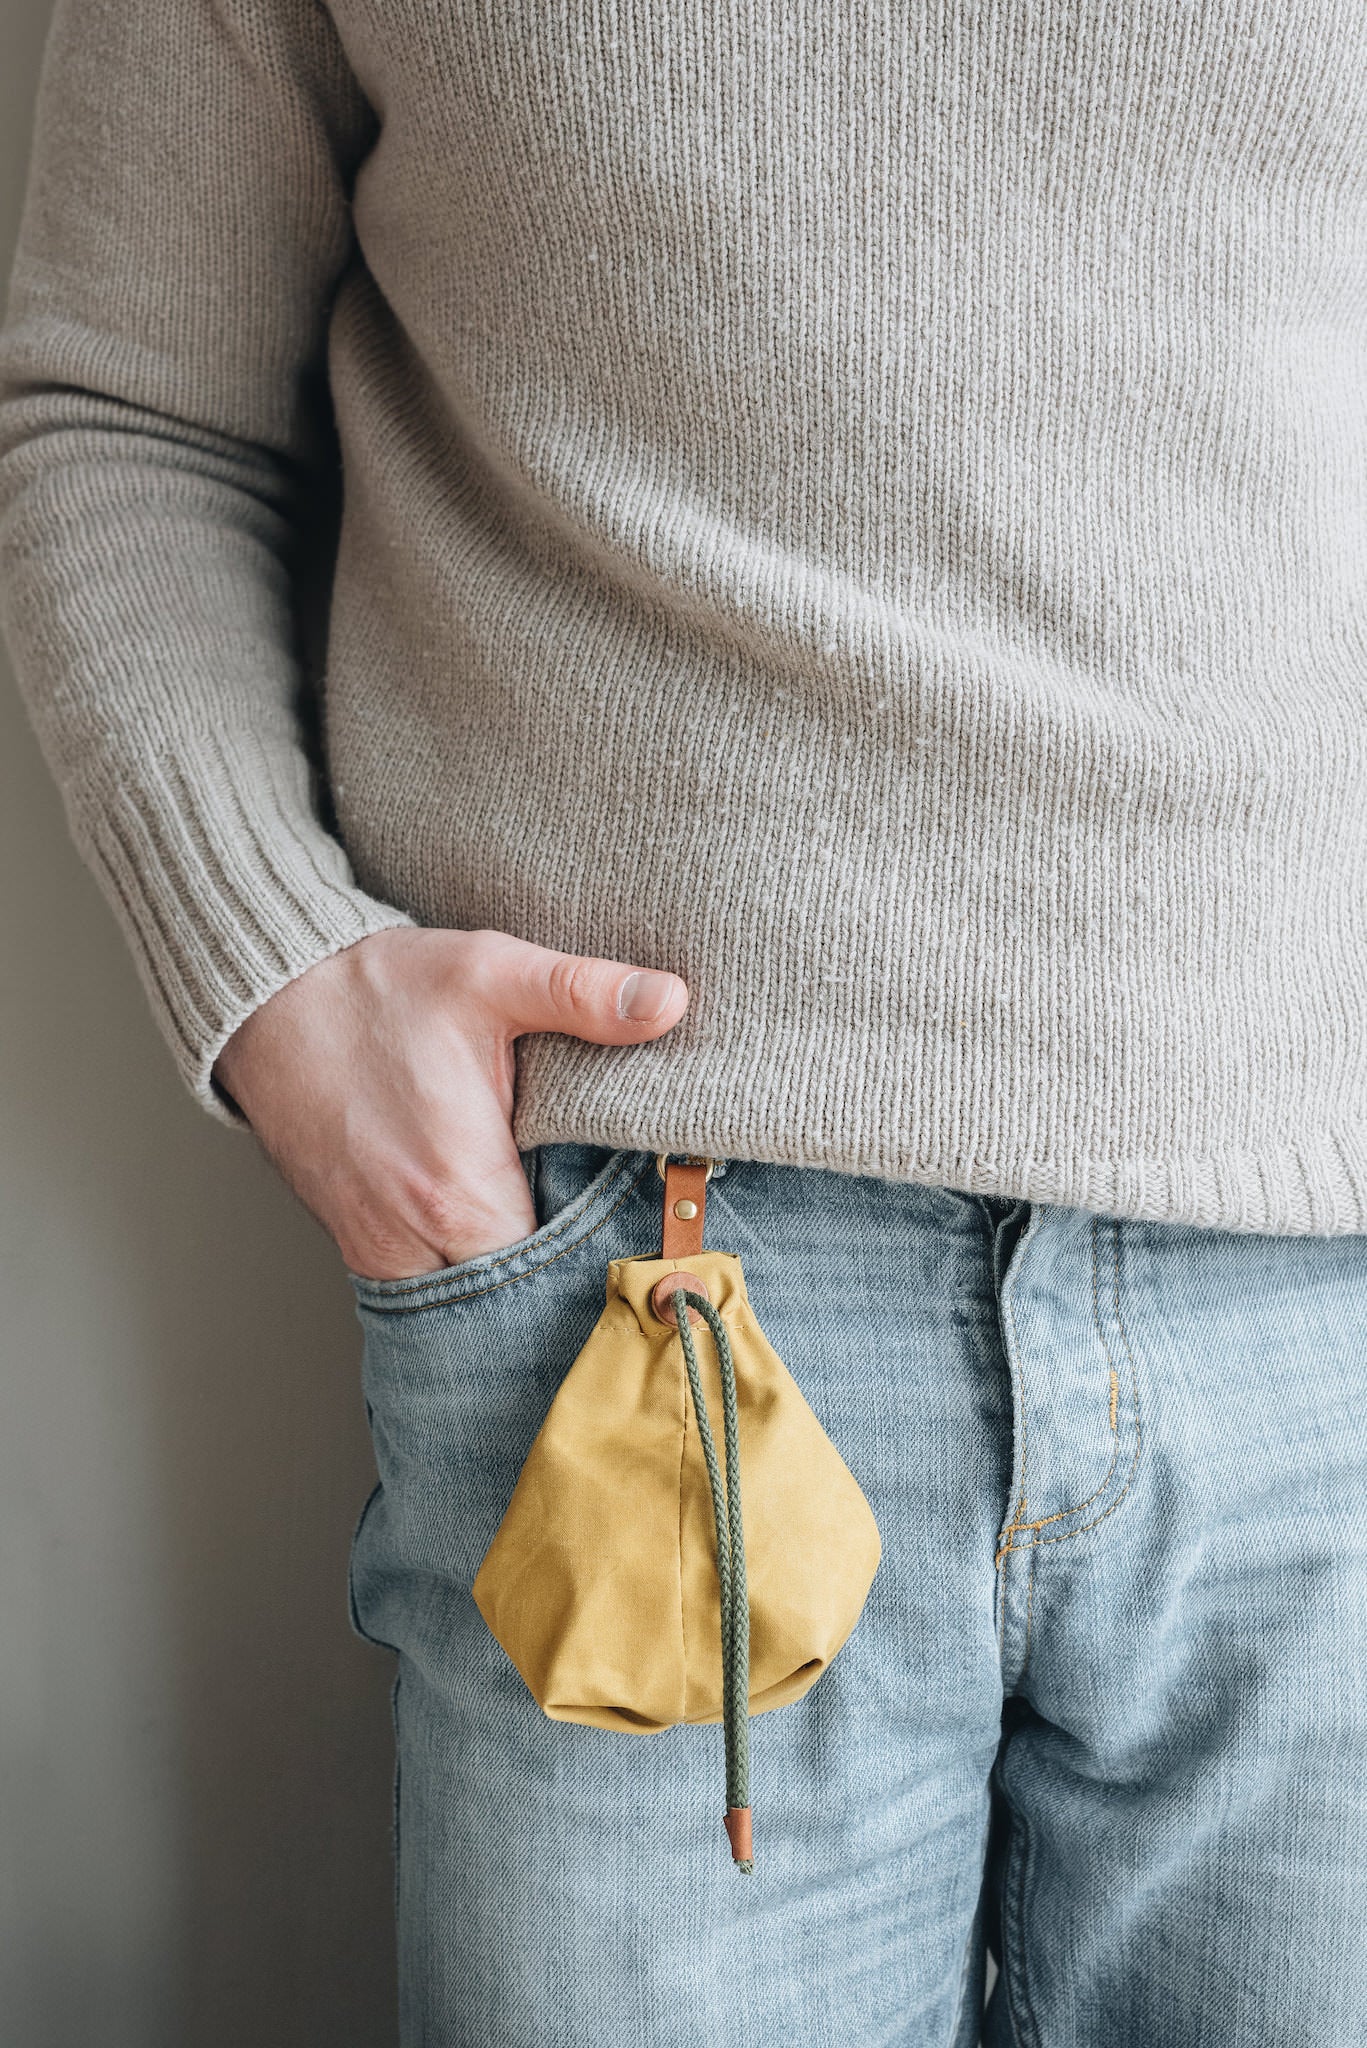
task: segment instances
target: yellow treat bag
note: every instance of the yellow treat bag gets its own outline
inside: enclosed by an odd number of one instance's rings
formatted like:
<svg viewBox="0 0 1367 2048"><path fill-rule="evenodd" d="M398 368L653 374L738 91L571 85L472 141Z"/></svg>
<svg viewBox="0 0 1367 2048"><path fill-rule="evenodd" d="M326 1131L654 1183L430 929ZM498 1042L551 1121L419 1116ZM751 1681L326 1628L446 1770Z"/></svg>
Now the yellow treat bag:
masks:
<svg viewBox="0 0 1367 2048"><path fill-rule="evenodd" d="M472 1586L480 1613L548 1717L641 1735L686 1723L725 1723L727 1794L724 1822L737 1867L753 1870L748 1718L803 1697L846 1640L861 1612L882 1552L876 1521L861 1489L754 1317L738 1255L700 1248L708 1161L672 1162L663 1153L657 1162L665 1183L662 1255L617 1259L607 1265L605 1309L557 1390ZM711 1418L723 1417L724 1474Z"/></svg>

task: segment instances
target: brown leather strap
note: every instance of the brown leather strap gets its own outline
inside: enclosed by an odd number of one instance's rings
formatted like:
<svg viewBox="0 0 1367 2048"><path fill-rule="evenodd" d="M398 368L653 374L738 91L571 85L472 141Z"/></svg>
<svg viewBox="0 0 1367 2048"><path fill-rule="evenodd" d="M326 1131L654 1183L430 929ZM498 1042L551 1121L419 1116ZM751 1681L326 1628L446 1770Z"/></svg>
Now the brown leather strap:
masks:
<svg viewBox="0 0 1367 2048"><path fill-rule="evenodd" d="M724 1815L724 1824L731 1846L731 1850L734 1862L753 1858L752 1825L752 1809L748 1805L742 1808L728 1808Z"/></svg>
<svg viewBox="0 0 1367 2048"><path fill-rule="evenodd" d="M677 1160L666 1157L664 1171L664 1205L661 1257L666 1258L689 1258L702 1251L706 1180L710 1161ZM693 1214L679 1216L678 1205L692 1205Z"/></svg>

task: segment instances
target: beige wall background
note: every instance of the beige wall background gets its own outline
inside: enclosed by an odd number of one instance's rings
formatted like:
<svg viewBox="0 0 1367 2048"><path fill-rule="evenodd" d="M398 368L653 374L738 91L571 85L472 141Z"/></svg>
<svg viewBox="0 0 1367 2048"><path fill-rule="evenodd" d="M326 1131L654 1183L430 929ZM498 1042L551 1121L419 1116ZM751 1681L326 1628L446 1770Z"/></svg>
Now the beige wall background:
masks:
<svg viewBox="0 0 1367 2048"><path fill-rule="evenodd" d="M8 670L0 674L0 1710L0 2040L17 2048L379 2048L394 2039L389 1690L393 1659L350 1634L344 1573L351 1529L375 1477L360 1385L361 1335L338 1254L246 1136L216 1126L185 1094L156 1033L112 915L79 860ZM7 277L23 184L48 0L5 0L0 46L0 261Z"/></svg>

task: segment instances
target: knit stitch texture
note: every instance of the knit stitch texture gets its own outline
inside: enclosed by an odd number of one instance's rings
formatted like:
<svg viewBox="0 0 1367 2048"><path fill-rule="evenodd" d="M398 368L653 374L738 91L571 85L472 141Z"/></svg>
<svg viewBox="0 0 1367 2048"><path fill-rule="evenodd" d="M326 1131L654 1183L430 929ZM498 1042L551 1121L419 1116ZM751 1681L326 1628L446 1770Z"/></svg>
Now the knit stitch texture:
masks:
<svg viewBox="0 0 1367 2048"><path fill-rule="evenodd" d="M872 0L460 0L58 0L42 72L29 184L0 339L0 567L7 645L77 842L121 922L180 1072L207 1111L233 1121L209 1069L236 1024L312 963L390 924L496 927L551 946L677 970L693 992L684 1021L654 1044L610 1049L547 1033L519 1041L516 1142L574 1139L816 1165L1149 1217L1284 1233L1367 1230L1367 10L1360 1ZM303 556L332 518L327 617L310 649Z"/></svg>

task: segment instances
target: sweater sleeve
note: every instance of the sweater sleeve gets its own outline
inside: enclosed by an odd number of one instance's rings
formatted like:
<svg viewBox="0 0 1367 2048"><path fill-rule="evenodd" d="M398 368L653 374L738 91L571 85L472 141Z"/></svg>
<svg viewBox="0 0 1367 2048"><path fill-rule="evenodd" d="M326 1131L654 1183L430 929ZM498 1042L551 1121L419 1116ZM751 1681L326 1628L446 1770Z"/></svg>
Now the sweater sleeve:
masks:
<svg viewBox="0 0 1367 2048"><path fill-rule="evenodd" d="M300 557L336 473L324 364L330 301L353 246L348 180L373 136L374 119L319 0L57 0L40 71L28 181L0 336L0 622L42 754L60 789L71 835L119 920L180 1074L203 1107L227 1125L245 1121L210 1073L220 1048L245 1016L309 966L376 931L415 920L362 891L328 821L313 687L301 642Z"/></svg>

